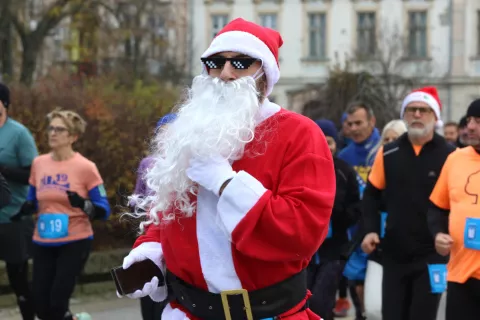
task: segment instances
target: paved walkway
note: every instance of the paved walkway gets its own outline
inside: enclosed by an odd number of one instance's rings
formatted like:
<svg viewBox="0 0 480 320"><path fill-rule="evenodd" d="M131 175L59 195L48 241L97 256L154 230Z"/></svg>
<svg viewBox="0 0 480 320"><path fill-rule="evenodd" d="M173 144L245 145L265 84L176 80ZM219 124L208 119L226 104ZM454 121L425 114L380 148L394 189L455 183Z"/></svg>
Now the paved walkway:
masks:
<svg viewBox="0 0 480 320"><path fill-rule="evenodd" d="M139 301L126 298L119 299L113 294L109 294L107 295L92 297L86 297L81 300L72 299L71 304L72 312L76 313L84 311L90 313L92 320L141 320L140 305ZM0 320L23 320L15 307L11 309L4 309L0 310ZM340 318L346 320L354 320L354 317Z"/></svg>
<svg viewBox="0 0 480 320"><path fill-rule="evenodd" d="M74 313L85 311L91 314L93 320L141 320L140 305L139 301L126 298L121 299L117 298L115 294L108 294L100 296L90 296L79 298L78 300L72 299L71 304L71 308ZM4 309L0 310L0 320L22 320L17 309L11 308L13 309ZM441 311L437 320L444 320L445 299L442 299L440 307ZM339 318L337 319L350 320L354 320L353 314L353 310L351 310L351 316L344 318Z"/></svg>

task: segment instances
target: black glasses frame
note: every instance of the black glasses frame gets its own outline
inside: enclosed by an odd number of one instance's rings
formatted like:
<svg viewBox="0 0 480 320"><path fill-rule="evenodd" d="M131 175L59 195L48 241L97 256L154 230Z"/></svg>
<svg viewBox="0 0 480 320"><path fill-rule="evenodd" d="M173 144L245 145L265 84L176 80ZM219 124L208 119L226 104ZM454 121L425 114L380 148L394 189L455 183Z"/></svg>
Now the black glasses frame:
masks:
<svg viewBox="0 0 480 320"><path fill-rule="evenodd" d="M222 69L228 60L234 68L238 70L246 70L257 61L259 61L259 59L247 57L235 57L231 58L219 57L211 57L207 58L201 58L202 63L209 69Z"/></svg>

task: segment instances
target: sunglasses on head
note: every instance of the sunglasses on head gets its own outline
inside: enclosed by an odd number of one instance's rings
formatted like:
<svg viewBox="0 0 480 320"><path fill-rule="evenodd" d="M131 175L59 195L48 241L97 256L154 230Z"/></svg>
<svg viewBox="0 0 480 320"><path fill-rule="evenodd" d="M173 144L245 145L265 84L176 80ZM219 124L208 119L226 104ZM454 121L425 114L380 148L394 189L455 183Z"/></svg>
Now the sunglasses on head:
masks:
<svg viewBox="0 0 480 320"><path fill-rule="evenodd" d="M201 60L206 67L210 69L222 69L228 60L234 68L238 70L243 70L247 69L254 63L259 60L254 58L248 57L235 57L231 58L219 57L211 57L207 58L201 58Z"/></svg>

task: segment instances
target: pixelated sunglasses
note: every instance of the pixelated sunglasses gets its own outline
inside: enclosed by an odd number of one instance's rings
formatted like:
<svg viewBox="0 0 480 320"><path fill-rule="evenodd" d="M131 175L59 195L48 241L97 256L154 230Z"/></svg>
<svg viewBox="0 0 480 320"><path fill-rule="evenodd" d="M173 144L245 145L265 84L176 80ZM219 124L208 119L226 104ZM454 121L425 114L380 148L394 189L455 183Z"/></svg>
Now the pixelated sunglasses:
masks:
<svg viewBox="0 0 480 320"><path fill-rule="evenodd" d="M231 58L219 57L211 57L207 58L201 58L201 60L205 66L209 69L222 69L228 60L234 68L238 70L242 70L247 69L254 63L259 60L254 58L246 57L235 57Z"/></svg>

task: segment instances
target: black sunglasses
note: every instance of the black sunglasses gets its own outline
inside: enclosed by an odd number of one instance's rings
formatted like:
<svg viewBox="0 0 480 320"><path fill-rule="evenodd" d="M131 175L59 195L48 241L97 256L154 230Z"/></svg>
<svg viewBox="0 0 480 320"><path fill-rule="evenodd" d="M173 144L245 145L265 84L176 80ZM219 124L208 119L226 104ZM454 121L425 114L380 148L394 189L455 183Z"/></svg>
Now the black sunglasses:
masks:
<svg viewBox="0 0 480 320"><path fill-rule="evenodd" d="M234 69L241 70L247 69L254 63L259 60L258 59L247 57L235 57L231 58L219 57L211 57L207 58L201 58L201 60L206 67L210 69L222 69L228 60L234 68Z"/></svg>

